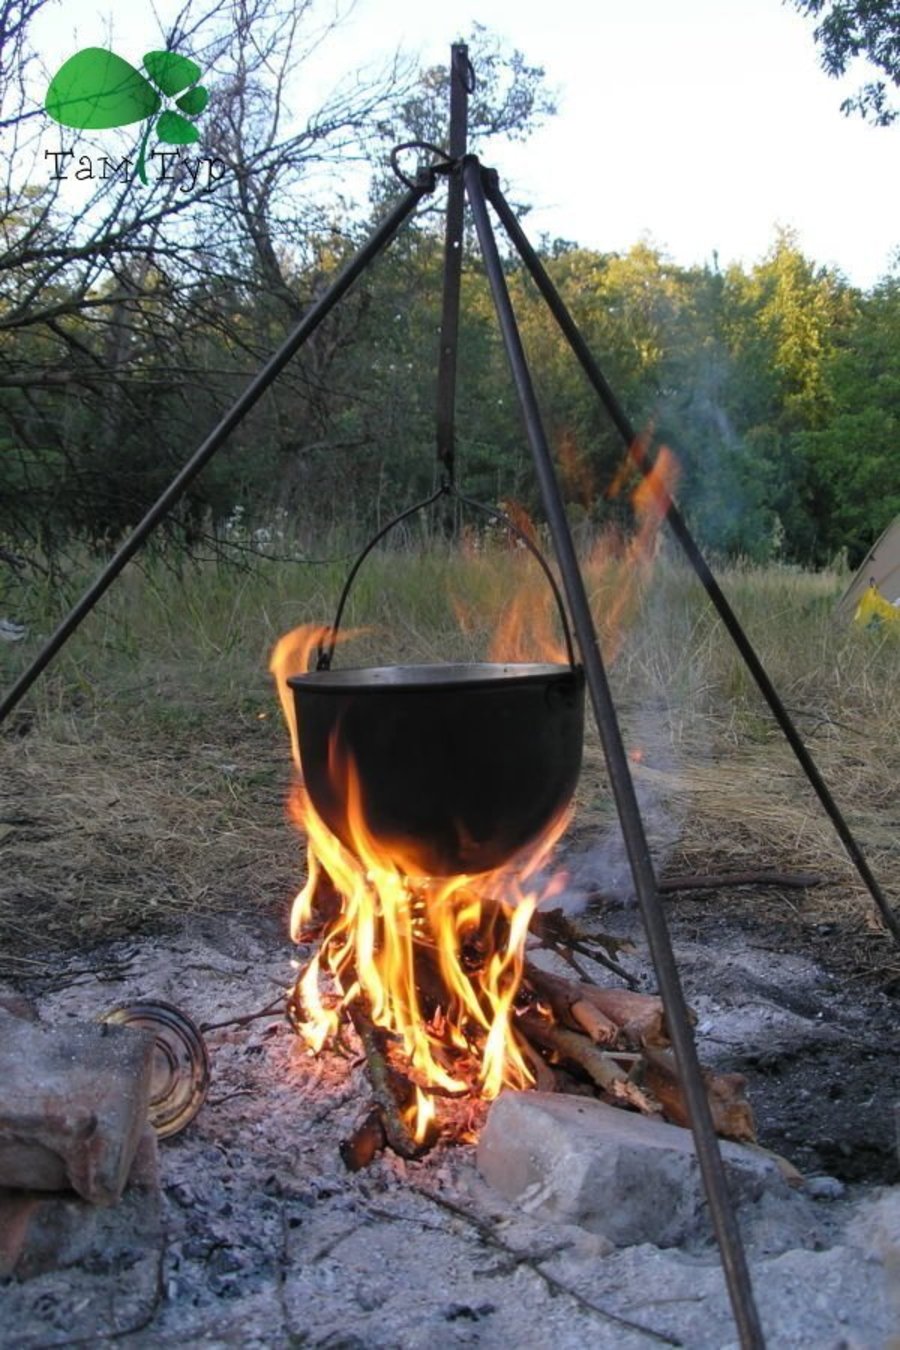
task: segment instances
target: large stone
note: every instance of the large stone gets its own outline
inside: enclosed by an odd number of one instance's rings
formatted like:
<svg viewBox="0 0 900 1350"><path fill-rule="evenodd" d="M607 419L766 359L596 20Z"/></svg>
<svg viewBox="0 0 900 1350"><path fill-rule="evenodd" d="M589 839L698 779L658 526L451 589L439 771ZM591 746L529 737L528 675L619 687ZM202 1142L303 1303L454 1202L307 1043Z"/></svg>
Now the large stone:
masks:
<svg viewBox="0 0 900 1350"><path fill-rule="evenodd" d="M479 1141L477 1160L482 1175L499 1193L528 1211L603 1234L619 1246L645 1243L672 1246L709 1233L705 1194L691 1131L582 1097L531 1092L502 1094L492 1105ZM774 1160L735 1143L720 1142L732 1196L736 1203L757 1201L765 1194L789 1195L791 1191Z"/></svg>
<svg viewBox="0 0 900 1350"><path fill-rule="evenodd" d="M894 1329L900 1329L900 1186L892 1186L863 1201L849 1230L850 1241L861 1250L868 1261L878 1263L883 1267L886 1297L891 1309ZM900 1334L889 1345L888 1350L897 1350L900 1345Z"/></svg>
<svg viewBox="0 0 900 1350"><path fill-rule="evenodd" d="M164 1244L156 1136L146 1125L123 1198L115 1207L97 1207L73 1195L0 1190L0 1350L45 1350L51 1346L104 1344L140 1329L150 1321L160 1298Z"/></svg>
<svg viewBox="0 0 900 1350"><path fill-rule="evenodd" d="M155 1041L151 1035L126 1028L92 1023L77 1023L46 1027L0 1011L0 1187L44 1191L70 1188L94 1204L113 1204L122 1194L147 1117Z"/></svg>

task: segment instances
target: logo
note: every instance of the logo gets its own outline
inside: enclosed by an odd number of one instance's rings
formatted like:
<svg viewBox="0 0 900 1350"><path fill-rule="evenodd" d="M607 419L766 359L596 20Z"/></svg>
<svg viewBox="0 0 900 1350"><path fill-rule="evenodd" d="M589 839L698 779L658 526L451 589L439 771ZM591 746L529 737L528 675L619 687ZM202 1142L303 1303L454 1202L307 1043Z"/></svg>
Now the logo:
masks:
<svg viewBox="0 0 900 1350"><path fill-rule="evenodd" d="M209 97L207 90L197 83L203 71L195 62L172 51L150 51L142 59L148 78L126 60L105 49L90 46L78 52L64 63L51 81L44 102L47 113L59 124L72 128L98 130L122 127L146 121L136 168L139 177L146 186L146 151L151 133L155 130L158 140L170 145L183 146L199 142L200 135L192 120L205 110ZM163 106L164 99L172 100L179 111Z"/></svg>

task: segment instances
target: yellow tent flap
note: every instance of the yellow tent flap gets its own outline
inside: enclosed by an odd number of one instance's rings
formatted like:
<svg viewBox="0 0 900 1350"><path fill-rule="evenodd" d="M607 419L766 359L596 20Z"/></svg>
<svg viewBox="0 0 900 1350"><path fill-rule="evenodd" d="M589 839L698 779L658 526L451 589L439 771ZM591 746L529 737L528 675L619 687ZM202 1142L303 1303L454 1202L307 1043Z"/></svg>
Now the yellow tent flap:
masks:
<svg viewBox="0 0 900 1350"><path fill-rule="evenodd" d="M894 625L900 625L900 608L887 601L873 582L865 591L855 611L854 620L857 624L867 627L874 624L888 623Z"/></svg>

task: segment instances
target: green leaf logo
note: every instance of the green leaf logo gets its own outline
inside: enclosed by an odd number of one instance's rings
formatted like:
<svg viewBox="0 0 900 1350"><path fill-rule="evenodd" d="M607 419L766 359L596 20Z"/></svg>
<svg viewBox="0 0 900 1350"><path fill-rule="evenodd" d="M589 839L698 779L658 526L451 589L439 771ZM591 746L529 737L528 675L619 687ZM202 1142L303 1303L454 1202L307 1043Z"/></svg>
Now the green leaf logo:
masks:
<svg viewBox="0 0 900 1350"><path fill-rule="evenodd" d="M202 73L200 67L192 61L173 52L165 51L155 51L144 54L144 67L165 95L172 97L196 82Z"/></svg>
<svg viewBox="0 0 900 1350"><path fill-rule="evenodd" d="M202 73L201 68L193 61L172 51L152 51L144 54L143 63L149 79L127 61L108 50L90 46L81 50L65 62L50 82L44 105L48 114L61 125L81 129L99 130L125 126L150 119L141 143L137 167L138 176L146 186L146 149L154 124L153 119L159 113L155 126L158 139L167 144L186 145L198 142L200 137L196 127L187 118L195 118L206 109L209 98L207 90L197 83ZM160 112L163 102L158 91L175 101L180 113L169 109Z"/></svg>
<svg viewBox="0 0 900 1350"><path fill-rule="evenodd" d="M199 141L199 133L194 125L178 114L171 111L166 111L160 116L157 126L157 134L160 140L166 143L179 145L190 144Z"/></svg>
<svg viewBox="0 0 900 1350"><path fill-rule="evenodd" d="M111 52L98 48L86 48L66 61L51 82L45 100L45 108L52 118L63 125L80 129L104 129L124 126L155 114L161 106L161 100L151 84L129 63Z"/></svg>

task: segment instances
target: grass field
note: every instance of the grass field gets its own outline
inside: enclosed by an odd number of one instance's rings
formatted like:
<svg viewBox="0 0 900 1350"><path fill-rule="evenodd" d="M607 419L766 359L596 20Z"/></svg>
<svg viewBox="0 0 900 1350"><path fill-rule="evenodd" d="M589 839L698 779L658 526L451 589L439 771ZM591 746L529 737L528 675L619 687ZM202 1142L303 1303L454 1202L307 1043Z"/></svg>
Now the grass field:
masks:
<svg viewBox="0 0 900 1350"><path fill-rule="evenodd" d="M302 877L302 847L282 810L291 771L288 743L267 670L268 653L279 634L300 623L330 621L347 566L254 562L244 571L213 561L173 568L157 557L127 570L0 731L0 974L54 961L54 953L99 939L154 928L174 916L211 911L285 911ZM614 563L588 577L611 666L612 682L660 872L753 867L818 869L829 884L784 900L807 922L837 916L877 930L870 902L697 581L665 553L645 578ZM845 580L833 574L731 566L719 573L721 582L895 905L900 897L900 717L900 641L890 635L835 625L831 610ZM486 658L490 637L534 570L524 555L506 550L467 556L440 550L373 555L361 573L344 622L368 631L338 654L337 665ZM591 728L575 818L563 857L580 857L599 840L597 886L615 853L615 819L596 736ZM62 596L31 591L27 597L27 639L0 645L3 685L9 684L65 611ZM608 626L624 586L628 597L618 636ZM461 603L470 621L461 633L456 615Z"/></svg>

